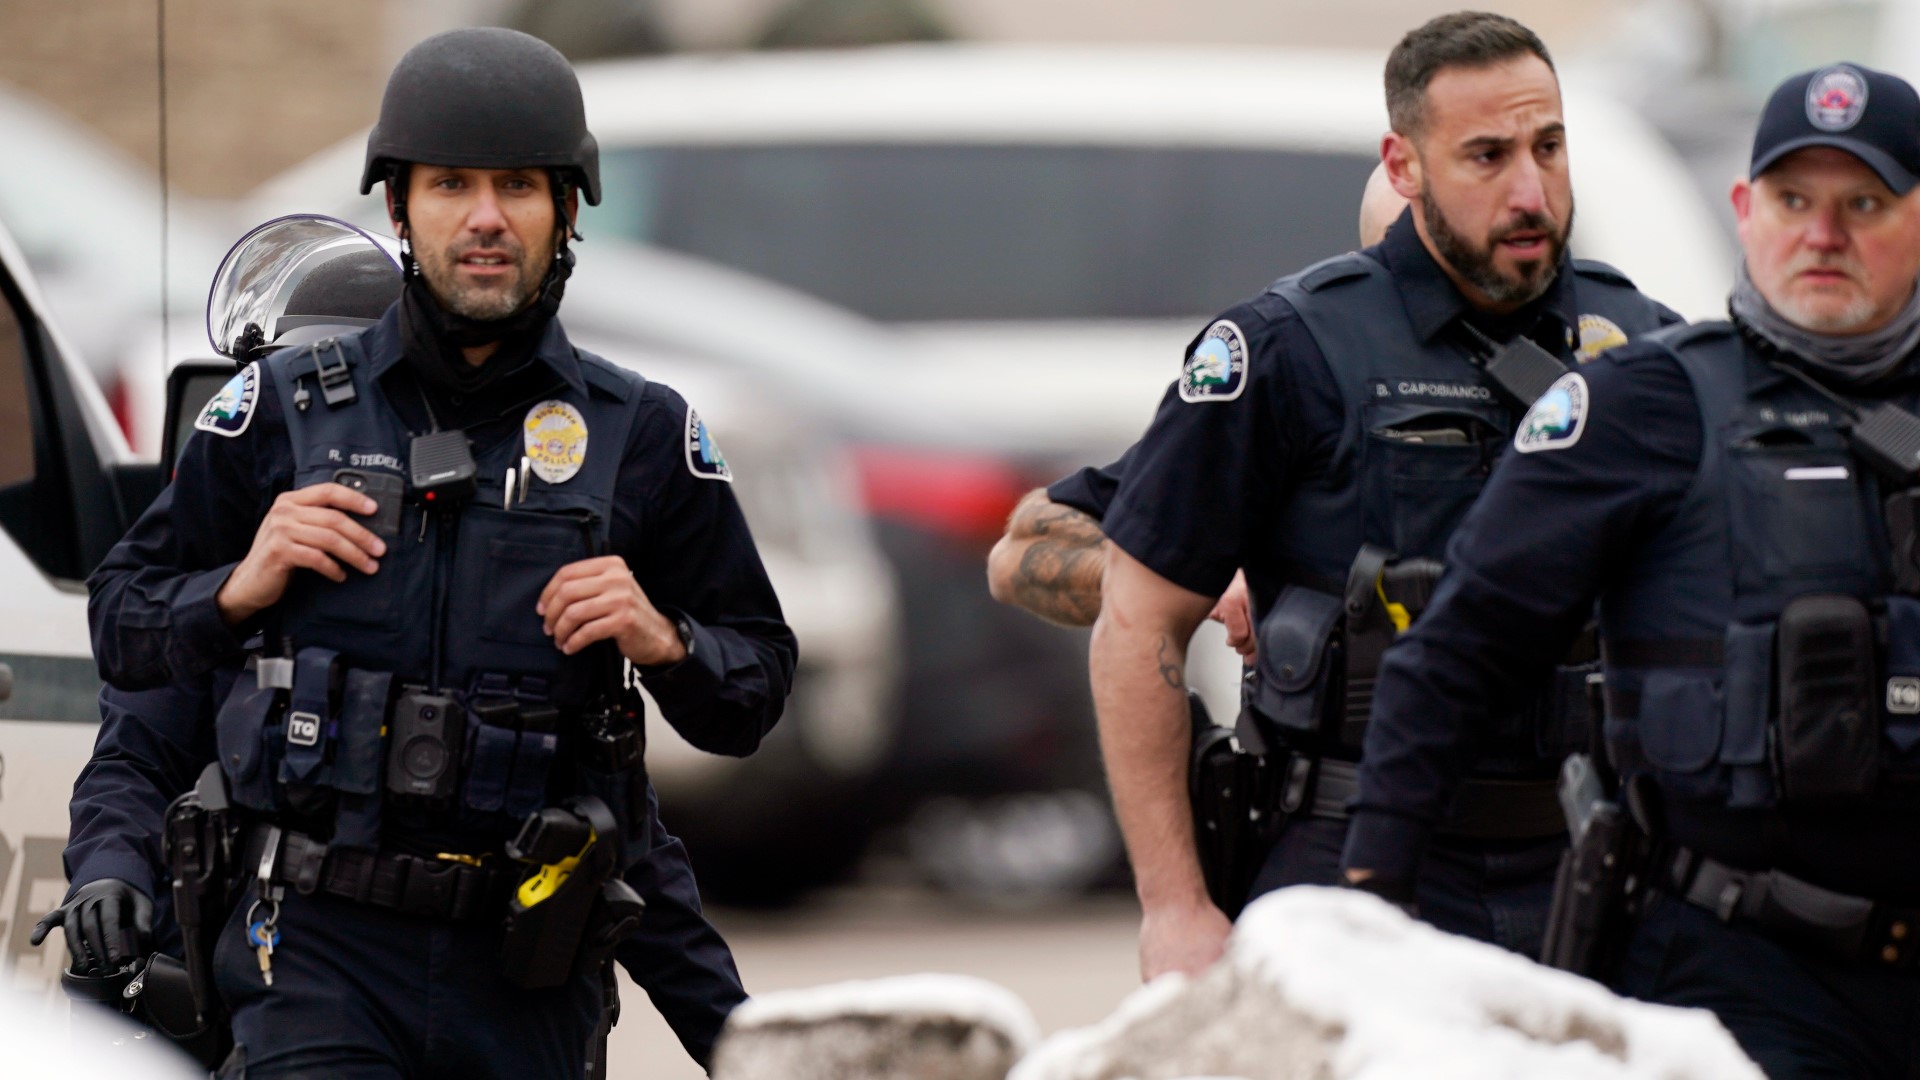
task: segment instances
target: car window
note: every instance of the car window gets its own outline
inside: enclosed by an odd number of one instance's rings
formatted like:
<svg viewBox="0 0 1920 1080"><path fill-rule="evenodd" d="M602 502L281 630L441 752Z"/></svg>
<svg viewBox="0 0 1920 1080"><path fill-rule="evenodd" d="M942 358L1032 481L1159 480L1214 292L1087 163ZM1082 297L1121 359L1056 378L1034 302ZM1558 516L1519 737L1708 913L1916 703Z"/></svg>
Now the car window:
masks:
<svg viewBox="0 0 1920 1080"><path fill-rule="evenodd" d="M10 304L0 303L0 489L9 488L31 480L34 474L33 447L33 428L29 406L30 385L26 360L26 350L19 323Z"/></svg>
<svg viewBox="0 0 1920 1080"><path fill-rule="evenodd" d="M883 321L1189 318L1216 311L1255 292L1280 274L1353 248L1360 191L1376 160L1368 155L1296 150L1170 147L806 143L785 145L669 145L613 149L603 155L604 202L593 223L630 239L674 249L771 278Z"/></svg>
<svg viewBox="0 0 1920 1080"><path fill-rule="evenodd" d="M79 549L70 471L79 464L57 449L57 431L49 376L33 362L36 350L49 347L36 320L21 318L25 302L10 280L0 271L0 525L43 571L53 577L77 578L83 575L83 554Z"/></svg>

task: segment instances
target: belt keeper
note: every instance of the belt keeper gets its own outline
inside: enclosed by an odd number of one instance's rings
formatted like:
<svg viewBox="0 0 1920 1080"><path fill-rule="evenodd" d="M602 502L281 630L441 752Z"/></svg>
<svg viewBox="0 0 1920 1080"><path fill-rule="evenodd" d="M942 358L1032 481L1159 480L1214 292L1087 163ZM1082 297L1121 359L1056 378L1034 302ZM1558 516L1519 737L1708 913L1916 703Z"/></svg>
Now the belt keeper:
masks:
<svg viewBox="0 0 1920 1080"><path fill-rule="evenodd" d="M1729 880L1720 889L1714 912L1721 922L1729 923L1738 909L1739 904L1745 890L1743 884L1736 880Z"/></svg>
<svg viewBox="0 0 1920 1080"><path fill-rule="evenodd" d="M311 895L318 888L322 868L328 852L328 845L297 834L289 834L282 855L282 874L300 895Z"/></svg>

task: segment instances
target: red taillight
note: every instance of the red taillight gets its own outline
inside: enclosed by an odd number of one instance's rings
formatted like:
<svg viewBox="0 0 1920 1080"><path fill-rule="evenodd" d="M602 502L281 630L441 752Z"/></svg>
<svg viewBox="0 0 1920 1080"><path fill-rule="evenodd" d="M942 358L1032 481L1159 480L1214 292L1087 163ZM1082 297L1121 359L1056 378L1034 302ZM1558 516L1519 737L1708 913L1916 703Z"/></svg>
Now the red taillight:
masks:
<svg viewBox="0 0 1920 1080"><path fill-rule="evenodd" d="M857 450L863 501L871 514L966 541L992 541L1003 532L1007 517L1028 486L1023 475L1009 463L993 457L893 447L869 446Z"/></svg>

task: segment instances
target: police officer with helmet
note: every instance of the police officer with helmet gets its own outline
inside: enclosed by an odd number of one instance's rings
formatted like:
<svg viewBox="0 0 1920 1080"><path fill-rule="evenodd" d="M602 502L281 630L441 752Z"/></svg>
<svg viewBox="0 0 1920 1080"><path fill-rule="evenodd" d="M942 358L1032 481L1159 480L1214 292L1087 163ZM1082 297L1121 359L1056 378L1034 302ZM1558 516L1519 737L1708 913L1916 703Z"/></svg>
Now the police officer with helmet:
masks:
<svg viewBox="0 0 1920 1080"><path fill-rule="evenodd" d="M220 703L213 730L228 799L244 823L235 852L247 888L212 950L213 981L234 1019L233 1072L371 1076L481 1074L580 1075L602 999L599 959L632 924L634 902L616 877L647 853L651 835L636 677L687 741L716 753L749 754L780 715L796 650L730 488L731 473L703 422L679 395L570 346L558 321L579 195L598 202L597 154L571 68L551 47L511 30L467 28L426 39L396 65L369 143L363 191L382 181L408 273L403 295L371 328L275 352L246 369L200 416L171 484L89 581L96 655L105 678L124 689L163 686L243 662L247 672Z"/></svg>
<svg viewBox="0 0 1920 1080"><path fill-rule="evenodd" d="M92 759L75 782L65 866L70 889L67 899L33 928L36 946L54 926L62 927L71 962L64 982L77 997L105 999L177 1039L213 1066L226 1051L213 1030L193 1037L175 1023L189 1014L175 986L162 983L166 963L152 956L183 957L183 932L174 916L164 833L169 803L194 788L196 778L215 757L213 716L242 672L232 667L158 689L134 691L103 687L101 727ZM208 329L216 350L244 366L271 351L374 325L402 292L403 280L398 244L319 215L294 215L263 224L242 238L223 262L210 294ZM652 1000L694 1060L705 1066L725 1018L746 997L729 948L704 915L686 851L660 822L649 790L648 851L623 877L646 902L646 915L615 956ZM142 989L130 1000L123 991L137 978Z"/></svg>
<svg viewBox="0 0 1920 1080"><path fill-rule="evenodd" d="M1259 618L1256 673L1248 699L1280 777L1274 808L1288 819L1252 888L1255 895L1289 883L1335 883L1375 660L1387 639L1418 612L1445 543L1526 406L1568 363L1678 319L1609 267L1567 257L1573 207L1558 83L1546 48L1531 31L1502 15L1459 13L1436 18L1405 36L1386 62L1389 133L1382 154L1393 187L1412 203L1376 247L1316 264L1223 313L1194 339L1180 377L1130 460L1102 527L1111 543L1089 664L1108 772L1144 909L1142 973L1201 970L1219 955L1229 924L1201 880L1186 793L1187 712L1182 676L1188 638L1236 570L1243 567ZM1436 847L1444 852L1408 895L1434 924L1529 952L1537 949L1564 833L1551 782L1560 747L1537 744L1514 716L1504 739L1483 748L1472 790Z"/></svg>
<svg viewBox="0 0 1920 1080"><path fill-rule="evenodd" d="M1659 333L1568 374L1534 408L1449 549L1450 571L1426 616L1386 656L1345 860L1350 876L1410 878L1484 719L1547 664L1599 598L1605 663L1607 755L1625 779L1629 805L1652 841L1617 983L1634 997L1712 1010L1772 1078L1920 1076L1912 1019L1920 1005L1915 946L1920 910L1920 578L1914 509L1920 490L1920 96L1902 79L1849 63L1791 77L1765 106L1747 175L1731 191L1745 261L1730 300L1730 319Z"/></svg>

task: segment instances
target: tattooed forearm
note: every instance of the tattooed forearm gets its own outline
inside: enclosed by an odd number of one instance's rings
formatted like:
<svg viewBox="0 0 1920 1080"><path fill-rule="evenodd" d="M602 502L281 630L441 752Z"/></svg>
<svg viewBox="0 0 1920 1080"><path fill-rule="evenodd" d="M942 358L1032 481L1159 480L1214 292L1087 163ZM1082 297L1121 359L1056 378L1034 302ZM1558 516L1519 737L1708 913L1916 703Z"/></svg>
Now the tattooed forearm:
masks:
<svg viewBox="0 0 1920 1080"><path fill-rule="evenodd" d="M1101 584L1105 561L1099 534L1095 529L1095 539L1089 544L1076 540L1037 539L1031 542L1021 556L1013 581L1013 602L1027 611L1054 622L1071 626L1090 626L1098 616L1101 608Z"/></svg>
<svg viewBox="0 0 1920 1080"><path fill-rule="evenodd" d="M989 586L996 599L1017 606L1045 620L1068 626L1090 626L1101 611L1100 589L1105 566L1105 539L1098 521L1086 513L1048 500L1044 489L1037 489L1023 498L1010 517L1006 533L989 556Z"/></svg>
<svg viewBox="0 0 1920 1080"><path fill-rule="evenodd" d="M1170 638L1163 634L1159 638L1156 648L1156 658L1160 677L1166 685L1175 690L1184 690L1184 657L1178 656Z"/></svg>

